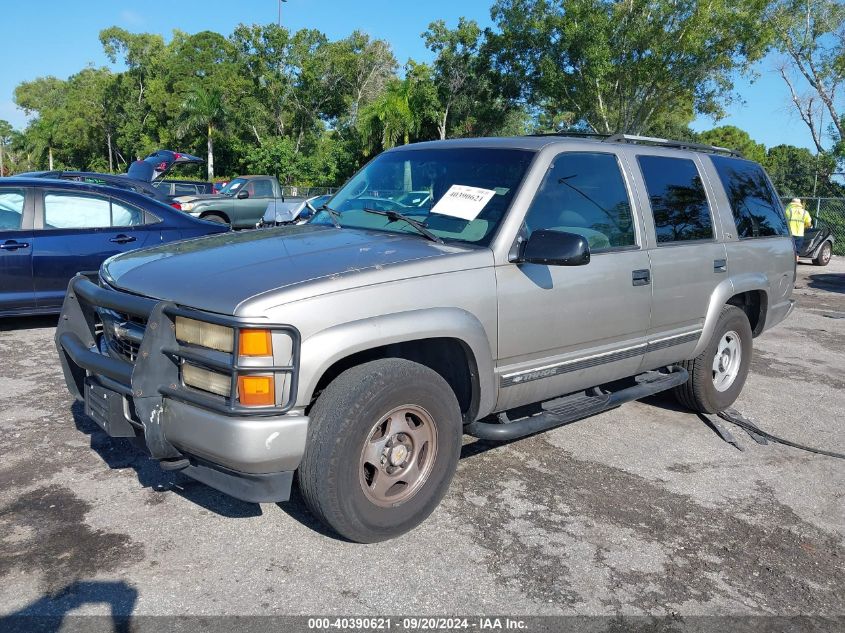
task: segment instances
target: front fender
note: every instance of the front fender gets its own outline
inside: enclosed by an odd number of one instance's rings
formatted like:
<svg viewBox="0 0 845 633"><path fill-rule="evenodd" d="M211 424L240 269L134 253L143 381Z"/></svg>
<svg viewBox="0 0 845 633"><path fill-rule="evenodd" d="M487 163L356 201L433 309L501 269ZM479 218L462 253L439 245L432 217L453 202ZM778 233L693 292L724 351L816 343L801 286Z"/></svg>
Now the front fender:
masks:
<svg viewBox="0 0 845 633"><path fill-rule="evenodd" d="M454 338L464 343L475 360L479 393L478 416L482 416L492 411L496 400L496 390L490 342L481 323L473 314L458 308L430 308L369 318L337 325L317 333L302 341L297 407L304 407L309 404L320 379L333 364L353 354L386 345L430 338Z"/></svg>
<svg viewBox="0 0 845 633"><path fill-rule="evenodd" d="M713 335L721 311L731 297L744 292L762 290L767 296L768 280L764 273L746 273L727 278L721 282L712 293L705 319L702 333L696 346L690 357L694 358L701 354Z"/></svg>

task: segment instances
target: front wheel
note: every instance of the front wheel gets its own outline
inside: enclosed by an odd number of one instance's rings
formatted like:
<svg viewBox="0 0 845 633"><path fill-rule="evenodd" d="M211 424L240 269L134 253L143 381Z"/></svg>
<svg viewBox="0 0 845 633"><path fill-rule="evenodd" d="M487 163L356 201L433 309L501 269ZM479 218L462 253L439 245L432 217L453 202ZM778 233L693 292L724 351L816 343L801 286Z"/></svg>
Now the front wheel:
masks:
<svg viewBox="0 0 845 633"><path fill-rule="evenodd" d="M228 220L224 216L220 214L214 213L209 213L202 216L201 219L211 222L222 224L229 224Z"/></svg>
<svg viewBox="0 0 845 633"><path fill-rule="evenodd" d="M311 410L306 448L298 473L299 486L307 506L315 516L342 536L357 542L378 542L398 536L416 527L436 508L448 488L456 468L462 441L462 423L459 405L452 389L440 375L425 366L401 359L381 359L346 370L326 387Z"/></svg>
<svg viewBox="0 0 845 633"><path fill-rule="evenodd" d="M832 254L832 246L830 241L826 241L822 246L817 256L812 261L814 265L819 266L826 266L829 264Z"/></svg>
<svg viewBox="0 0 845 633"><path fill-rule="evenodd" d="M752 333L748 318L744 311L732 305L726 305L722 309L715 329L708 344L702 353L694 359L680 363L689 373L688 381L673 390L676 399L684 406L694 411L705 413L716 413L732 405L738 397L745 383L749 369L752 353Z"/></svg>

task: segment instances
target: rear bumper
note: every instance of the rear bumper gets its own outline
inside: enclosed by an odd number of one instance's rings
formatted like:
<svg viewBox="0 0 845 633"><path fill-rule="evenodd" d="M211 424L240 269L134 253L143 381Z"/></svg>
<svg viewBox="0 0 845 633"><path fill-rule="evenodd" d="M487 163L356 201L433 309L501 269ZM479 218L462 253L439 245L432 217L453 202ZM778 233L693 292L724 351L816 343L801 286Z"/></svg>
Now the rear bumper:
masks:
<svg viewBox="0 0 845 633"><path fill-rule="evenodd" d="M181 470L187 475L240 499L256 502L273 502L288 500L293 473L298 466L305 447L308 417L290 409L289 404L251 412L205 396L183 386L179 377L180 349L168 316L172 304L157 302L99 287L83 277L78 276L71 282L56 333L56 342L69 391L86 404L86 413L112 437L141 437L151 457L160 460L164 468ZM100 332L96 316L98 308L117 310L149 319L135 361L129 362L111 353ZM298 356L298 338L295 339L294 361ZM295 391L295 377L290 377L291 390ZM295 365L283 370L295 374Z"/></svg>

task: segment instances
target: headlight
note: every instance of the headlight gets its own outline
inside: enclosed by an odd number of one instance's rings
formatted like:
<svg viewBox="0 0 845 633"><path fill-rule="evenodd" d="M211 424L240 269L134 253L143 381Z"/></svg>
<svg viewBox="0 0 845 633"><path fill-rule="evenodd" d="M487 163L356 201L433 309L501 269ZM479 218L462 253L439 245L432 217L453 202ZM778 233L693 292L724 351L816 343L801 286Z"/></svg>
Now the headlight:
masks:
<svg viewBox="0 0 845 633"><path fill-rule="evenodd" d="M195 205L195 203L191 202L184 202L186 203L181 203L181 210L187 212L192 211Z"/></svg>
<svg viewBox="0 0 845 633"><path fill-rule="evenodd" d="M208 370L192 365L186 363L182 365L182 377L185 385L225 397L229 397L231 392L231 376L229 375Z"/></svg>
<svg viewBox="0 0 845 633"><path fill-rule="evenodd" d="M224 352L232 353L234 348L234 332L232 328L178 316L175 320L175 332L177 340L184 343L192 344Z"/></svg>

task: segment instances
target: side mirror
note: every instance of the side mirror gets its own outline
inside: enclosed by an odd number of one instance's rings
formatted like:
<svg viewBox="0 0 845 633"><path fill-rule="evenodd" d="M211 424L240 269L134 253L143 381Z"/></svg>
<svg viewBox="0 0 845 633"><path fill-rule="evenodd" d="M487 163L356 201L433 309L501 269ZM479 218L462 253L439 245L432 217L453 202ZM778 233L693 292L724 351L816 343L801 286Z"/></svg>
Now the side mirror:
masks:
<svg viewBox="0 0 845 633"><path fill-rule="evenodd" d="M576 266L585 265L590 262L590 249L586 238L578 234L549 230L537 230L532 233L523 248L519 262L558 266Z"/></svg>
<svg viewBox="0 0 845 633"><path fill-rule="evenodd" d="M245 199L249 197L249 192L246 190L240 190L237 195L237 199Z"/></svg>

